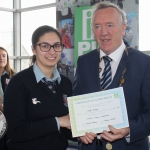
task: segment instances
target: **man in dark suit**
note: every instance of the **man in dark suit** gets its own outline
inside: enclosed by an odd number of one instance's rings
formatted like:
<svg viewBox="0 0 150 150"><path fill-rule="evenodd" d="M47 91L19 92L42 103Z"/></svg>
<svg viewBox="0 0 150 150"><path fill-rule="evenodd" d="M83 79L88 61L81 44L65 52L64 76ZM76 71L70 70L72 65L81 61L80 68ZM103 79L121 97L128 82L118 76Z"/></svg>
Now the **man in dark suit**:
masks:
<svg viewBox="0 0 150 150"><path fill-rule="evenodd" d="M79 137L81 141L79 142L78 149L81 150L103 150L107 149L106 145L109 141L112 147L109 147L109 149L119 150L148 150L148 135L150 135L150 57L139 51L132 48L126 48L126 47L123 41L123 35L124 37L127 22L125 13L117 6L111 3L107 2L100 2L95 6L95 10L93 16L92 25L94 36L99 46L99 48L92 51L87 54L83 55L78 58L77 67L73 89L74 95L86 94L88 93L97 92L101 89L109 90L115 88L122 86L124 91L125 98L127 109L129 123L129 127L117 129L110 125L108 125L111 132L104 131L99 135L92 133L87 133L83 136ZM107 86L104 88L102 86L104 72L106 71L105 67L109 65L104 61L106 57L110 59L109 66L110 64L110 74L106 75L111 76L109 84L105 78L105 85L107 82Z"/></svg>

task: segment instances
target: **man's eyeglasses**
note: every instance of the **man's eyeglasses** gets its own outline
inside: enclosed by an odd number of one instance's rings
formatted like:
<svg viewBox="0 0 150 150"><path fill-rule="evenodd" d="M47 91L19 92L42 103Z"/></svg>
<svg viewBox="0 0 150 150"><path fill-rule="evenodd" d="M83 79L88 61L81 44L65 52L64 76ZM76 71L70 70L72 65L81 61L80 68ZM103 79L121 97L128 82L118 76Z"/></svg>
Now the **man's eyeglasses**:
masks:
<svg viewBox="0 0 150 150"><path fill-rule="evenodd" d="M51 45L47 43L42 43L38 44L35 44L36 47L38 45L39 46L41 51L46 52L50 50L51 48L52 46L54 50L56 52L62 52L62 51L64 47L64 45L62 44L58 44L60 43L52 45Z"/></svg>

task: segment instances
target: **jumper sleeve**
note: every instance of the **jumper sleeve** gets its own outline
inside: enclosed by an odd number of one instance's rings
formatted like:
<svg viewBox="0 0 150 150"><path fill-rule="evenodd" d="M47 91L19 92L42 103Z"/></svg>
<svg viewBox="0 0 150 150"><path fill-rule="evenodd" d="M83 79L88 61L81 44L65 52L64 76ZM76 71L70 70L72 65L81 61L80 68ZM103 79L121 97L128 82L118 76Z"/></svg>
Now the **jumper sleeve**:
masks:
<svg viewBox="0 0 150 150"><path fill-rule="evenodd" d="M59 122L57 117L55 117L57 124L58 130L60 130L60 127Z"/></svg>

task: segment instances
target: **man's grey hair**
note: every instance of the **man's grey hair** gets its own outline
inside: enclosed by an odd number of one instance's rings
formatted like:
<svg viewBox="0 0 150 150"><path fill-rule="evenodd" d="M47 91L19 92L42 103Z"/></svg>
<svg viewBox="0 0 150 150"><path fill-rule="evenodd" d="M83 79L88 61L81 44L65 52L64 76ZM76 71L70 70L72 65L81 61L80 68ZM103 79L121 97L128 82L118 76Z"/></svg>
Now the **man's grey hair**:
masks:
<svg viewBox="0 0 150 150"><path fill-rule="evenodd" d="M110 2L106 1L107 2L100 2L94 5L93 7L94 9L92 21L92 26L93 24L94 19L93 21L94 17L94 16L98 10L104 9L107 8L115 8L117 10L120 15L120 22L123 26L123 24L127 24L127 22L126 13L116 5Z"/></svg>

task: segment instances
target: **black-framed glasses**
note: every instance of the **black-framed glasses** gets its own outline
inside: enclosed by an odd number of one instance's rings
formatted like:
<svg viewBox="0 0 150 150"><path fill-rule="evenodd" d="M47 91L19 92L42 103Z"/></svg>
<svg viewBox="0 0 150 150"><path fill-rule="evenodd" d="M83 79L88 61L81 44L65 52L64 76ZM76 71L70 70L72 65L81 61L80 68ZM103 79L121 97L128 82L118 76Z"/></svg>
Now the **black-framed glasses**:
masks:
<svg viewBox="0 0 150 150"><path fill-rule="evenodd" d="M38 45L39 46L41 51L45 52L49 51L53 46L54 51L57 52L62 52L64 47L64 45L59 43L52 45L48 44L50 43L43 43L45 42L39 44L35 44L36 47Z"/></svg>

